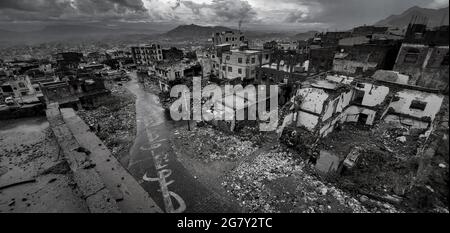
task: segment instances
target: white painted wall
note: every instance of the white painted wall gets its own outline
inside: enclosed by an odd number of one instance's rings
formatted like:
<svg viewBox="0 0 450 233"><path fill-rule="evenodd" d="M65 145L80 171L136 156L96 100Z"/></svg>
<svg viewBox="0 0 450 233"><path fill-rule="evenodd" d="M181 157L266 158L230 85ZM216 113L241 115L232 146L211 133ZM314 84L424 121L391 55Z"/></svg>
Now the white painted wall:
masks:
<svg viewBox="0 0 450 233"><path fill-rule="evenodd" d="M351 100L352 100L353 95L353 91L349 91L351 92L343 93L341 94L339 102L336 108L336 112L342 112L344 108L345 108L349 105Z"/></svg>
<svg viewBox="0 0 450 233"><path fill-rule="evenodd" d="M430 117L433 122L436 115L439 111L443 101L443 96L437 94L431 93L427 93L419 91L411 90L403 90L395 94L399 97L399 100L392 103L388 106L393 108L395 112L412 116L420 118L423 117ZM421 101L426 103L426 107L423 111L409 108L413 100Z"/></svg>
<svg viewBox="0 0 450 233"><path fill-rule="evenodd" d="M330 95L323 90L324 89L314 88L302 88L297 91L297 95L299 95L303 97L303 101L301 105L301 109L305 110L319 114L321 114L324 106L325 101L326 101L329 96Z"/></svg>
<svg viewBox="0 0 450 233"><path fill-rule="evenodd" d="M297 126L303 126L307 129L311 131L313 131L319 121L319 117L315 115L308 113L300 111L298 113Z"/></svg>
<svg viewBox="0 0 450 233"><path fill-rule="evenodd" d="M384 86L376 86L372 84L367 83L363 83L364 87L364 88L355 87L357 89L365 92L364 99L363 97L362 105L366 106L373 107L382 103L386 98L389 92L389 88Z"/></svg>
<svg viewBox="0 0 450 233"><path fill-rule="evenodd" d="M341 119L343 119L343 121L348 122L357 122L359 118L359 114L362 113L368 115L367 121L364 123L367 125L373 125L374 120L376 115L376 111L359 107L357 106L349 106L345 111L345 117Z"/></svg>
<svg viewBox="0 0 450 233"><path fill-rule="evenodd" d="M324 115L322 116L322 120L324 121L330 118L334 113L335 112L334 105L336 102L340 101L340 98L337 98L333 100L328 102L328 103L325 109Z"/></svg>

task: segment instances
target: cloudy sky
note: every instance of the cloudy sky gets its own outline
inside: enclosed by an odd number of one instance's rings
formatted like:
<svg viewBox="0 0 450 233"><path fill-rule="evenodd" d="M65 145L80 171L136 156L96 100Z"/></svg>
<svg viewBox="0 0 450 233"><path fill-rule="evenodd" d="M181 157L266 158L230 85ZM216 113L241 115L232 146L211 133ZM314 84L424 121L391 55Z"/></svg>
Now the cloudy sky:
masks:
<svg viewBox="0 0 450 233"><path fill-rule="evenodd" d="M0 0L0 23L35 23L70 22L143 22L185 24L217 25L236 26L242 21L243 27L256 27L260 26L276 28L288 28L292 27L310 29L339 29L348 28L355 25L371 24L392 14L398 14L415 5L430 8L441 8L449 5L449 0Z"/></svg>

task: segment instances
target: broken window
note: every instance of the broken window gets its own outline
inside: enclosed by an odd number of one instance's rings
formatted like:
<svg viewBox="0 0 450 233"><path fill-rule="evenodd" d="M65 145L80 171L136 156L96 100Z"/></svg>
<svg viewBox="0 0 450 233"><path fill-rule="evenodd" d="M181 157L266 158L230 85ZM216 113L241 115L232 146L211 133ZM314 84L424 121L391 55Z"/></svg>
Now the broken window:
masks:
<svg viewBox="0 0 450 233"><path fill-rule="evenodd" d="M406 56L405 54L404 62L407 63L416 63L418 59L420 52L417 48L412 48L408 49Z"/></svg>
<svg viewBox="0 0 450 233"><path fill-rule="evenodd" d="M414 100L411 102L410 109L424 111L426 107L427 104L424 102L416 100Z"/></svg>
<svg viewBox="0 0 450 233"><path fill-rule="evenodd" d="M368 115L363 113L360 113L358 117L358 123L361 124L365 124L367 123Z"/></svg>
<svg viewBox="0 0 450 233"><path fill-rule="evenodd" d="M242 58L238 58L238 63L242 63L243 59L242 61Z"/></svg>
<svg viewBox="0 0 450 233"><path fill-rule="evenodd" d="M406 54L405 57L404 62L407 63L416 63L418 59L418 54Z"/></svg>
<svg viewBox="0 0 450 233"><path fill-rule="evenodd" d="M448 66L449 64L449 52L447 52L447 53L444 57L441 63L442 66Z"/></svg>
<svg viewBox="0 0 450 233"><path fill-rule="evenodd" d="M251 62L253 65L256 61L257 60L253 57L251 60Z"/></svg>
<svg viewBox="0 0 450 233"><path fill-rule="evenodd" d="M365 93L365 92L360 90L356 90L354 91L353 102L357 104L362 104Z"/></svg>
<svg viewBox="0 0 450 233"><path fill-rule="evenodd" d="M240 67L238 70L238 74L242 74L242 69Z"/></svg>

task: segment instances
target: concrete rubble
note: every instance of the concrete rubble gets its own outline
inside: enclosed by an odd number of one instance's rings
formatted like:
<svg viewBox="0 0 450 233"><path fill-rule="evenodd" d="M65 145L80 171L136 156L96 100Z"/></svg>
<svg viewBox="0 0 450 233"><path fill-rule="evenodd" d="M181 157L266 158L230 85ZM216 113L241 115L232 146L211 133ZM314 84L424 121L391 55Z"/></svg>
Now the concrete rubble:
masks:
<svg viewBox="0 0 450 233"><path fill-rule="evenodd" d="M91 128L94 133L101 139L116 158L121 158L126 157L129 149L132 145L136 132L136 121L135 100L134 96L130 93L122 86L113 84L110 86L111 92L111 96L106 100L102 102L98 108L78 111L77 113Z"/></svg>

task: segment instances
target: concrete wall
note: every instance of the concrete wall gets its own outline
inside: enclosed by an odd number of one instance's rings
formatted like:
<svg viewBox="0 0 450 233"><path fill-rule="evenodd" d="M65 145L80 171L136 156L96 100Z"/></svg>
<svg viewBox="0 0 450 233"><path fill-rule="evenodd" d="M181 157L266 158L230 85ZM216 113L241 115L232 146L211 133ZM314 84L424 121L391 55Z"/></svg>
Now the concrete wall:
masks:
<svg viewBox="0 0 450 233"><path fill-rule="evenodd" d="M431 47L427 45L413 44L403 44L399 52L394 68L394 70L407 75L411 77L409 84L416 85L448 91L449 69L449 65L444 65L443 62L446 56L448 56L449 50L449 46L441 46ZM411 59L407 59L408 56L416 58L414 63Z"/></svg>
<svg viewBox="0 0 450 233"><path fill-rule="evenodd" d="M329 95L327 92L322 89L316 88L302 88L297 91L297 95L301 96L303 97L303 101L301 105L301 109L308 111L313 112L317 114L322 114L323 108L324 110L325 101L328 99Z"/></svg>
<svg viewBox="0 0 450 233"><path fill-rule="evenodd" d="M437 94L418 91L412 90L404 90L396 93L396 97L398 97L398 100L392 102L389 106L395 113L403 114L418 118L422 118L425 117L430 118L432 122L440 109L443 101L443 96ZM427 105L423 111L421 110L411 108L411 104L414 100L423 102Z"/></svg>
<svg viewBox="0 0 450 233"><path fill-rule="evenodd" d="M363 62L347 60L339 59L335 59L333 62L333 71L338 72L340 72L348 74L354 74L358 73L357 68L361 68L361 71L364 72L372 70L375 70L378 64L373 62Z"/></svg>
<svg viewBox="0 0 450 233"><path fill-rule="evenodd" d="M378 86L368 83L360 83L361 87L356 86L355 89L359 90L364 91L364 96L362 101L362 105L372 107L376 106L382 103L386 98L390 90L388 87L382 86Z"/></svg>

